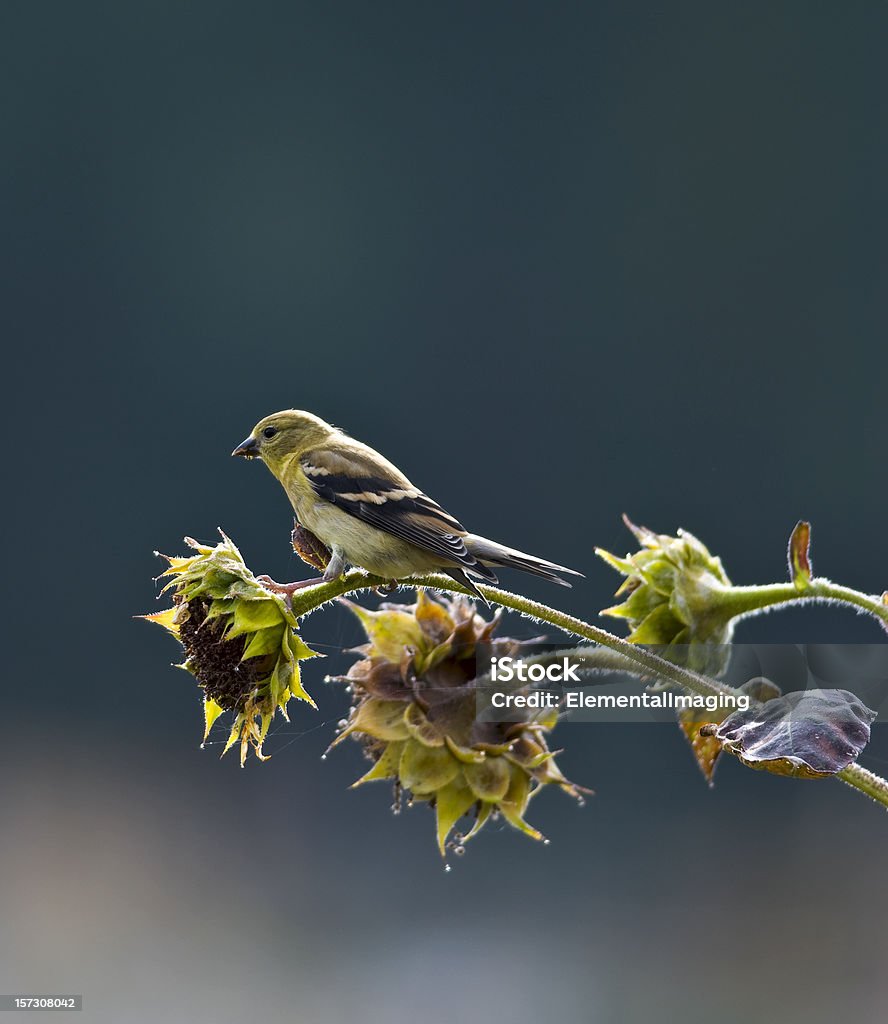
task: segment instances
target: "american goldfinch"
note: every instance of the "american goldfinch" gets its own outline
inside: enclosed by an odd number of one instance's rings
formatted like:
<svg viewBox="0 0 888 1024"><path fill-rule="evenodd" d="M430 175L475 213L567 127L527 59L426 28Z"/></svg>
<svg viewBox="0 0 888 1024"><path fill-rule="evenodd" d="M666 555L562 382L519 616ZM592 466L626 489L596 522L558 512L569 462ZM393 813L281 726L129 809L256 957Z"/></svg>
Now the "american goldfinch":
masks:
<svg viewBox="0 0 888 1024"><path fill-rule="evenodd" d="M494 583L498 582L492 566L516 568L565 586L571 586L557 574L583 575L576 571L471 534L378 452L307 411L286 410L264 417L231 455L261 459L284 487L300 524L317 537L332 553L322 579L337 579L350 564L393 582L441 570L480 597L471 577ZM270 583L282 591L293 591L317 580L282 585Z"/></svg>

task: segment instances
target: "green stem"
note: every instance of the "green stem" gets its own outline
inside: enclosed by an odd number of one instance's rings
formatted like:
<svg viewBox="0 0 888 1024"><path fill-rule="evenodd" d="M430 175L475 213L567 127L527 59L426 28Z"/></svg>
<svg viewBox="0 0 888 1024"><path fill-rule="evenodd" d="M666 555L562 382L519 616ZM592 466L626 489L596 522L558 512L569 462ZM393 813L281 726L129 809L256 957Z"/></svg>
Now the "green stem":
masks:
<svg viewBox="0 0 888 1024"><path fill-rule="evenodd" d="M878 803L888 807L888 782L856 763L838 773L837 777L848 785L857 789Z"/></svg>
<svg viewBox="0 0 888 1024"><path fill-rule="evenodd" d="M800 589L792 582L758 586L734 586L726 588L717 599L720 608L738 618L753 615L769 607L785 604L810 602L839 603L850 604L874 616L888 631L888 604L883 597L869 595L835 583L826 578L821 577L812 579Z"/></svg>
<svg viewBox="0 0 888 1024"><path fill-rule="evenodd" d="M539 621L544 621L566 632L594 642L619 654L636 667L642 676L662 677L691 692L703 696L736 695L740 692L718 681L667 661L648 650L570 615L519 595L480 583L477 588L485 599ZM387 581L358 570L353 570L337 580L310 587L296 593L293 600L293 611L298 616L303 616L334 599L349 593L387 585ZM848 600L838 593L847 591L827 580L817 579L811 581L805 593L800 594L792 584L779 584L772 587L739 587L730 589L735 593L758 591L760 599L765 591L776 598L770 604L785 603L789 600ZM840 780L888 808L888 782L857 764L852 764L837 775ZM409 585L472 596L471 592L444 575L435 574L411 580ZM857 597L873 602L864 595L849 591ZM853 601L870 612L874 609ZM810 594L812 588L817 588L818 594ZM887 623L888 616L880 615Z"/></svg>
<svg viewBox="0 0 888 1024"><path fill-rule="evenodd" d="M516 594L486 585L478 584L478 590L485 599L529 617L555 626L566 632L597 643L620 654L642 670L643 675L660 676L694 693L705 696L715 694L733 694L732 688L663 659L647 650L568 614ZM299 617L333 599L351 592L384 585L386 581L357 570L353 570L338 580L308 588L295 594L293 600L293 611ZM455 583L449 576L434 574L410 580L410 585L473 596L469 590Z"/></svg>

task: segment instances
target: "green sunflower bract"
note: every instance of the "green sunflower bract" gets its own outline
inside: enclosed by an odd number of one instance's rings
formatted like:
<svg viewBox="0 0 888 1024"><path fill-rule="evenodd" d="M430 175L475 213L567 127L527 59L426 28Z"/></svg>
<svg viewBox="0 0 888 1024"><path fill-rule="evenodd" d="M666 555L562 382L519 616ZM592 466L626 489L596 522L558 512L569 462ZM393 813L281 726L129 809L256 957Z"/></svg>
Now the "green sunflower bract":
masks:
<svg viewBox="0 0 888 1024"><path fill-rule="evenodd" d="M622 603L603 610L600 614L626 619L630 629L628 640L637 644L656 645L662 657L717 676L726 668L733 631L734 612L725 607L721 598L730 591L731 583L719 558L711 554L704 544L687 531L679 531L677 536L655 533L645 527L637 526L624 516L624 521L639 543L641 549L622 558L596 547L597 555L626 577L615 595L625 597Z"/></svg>

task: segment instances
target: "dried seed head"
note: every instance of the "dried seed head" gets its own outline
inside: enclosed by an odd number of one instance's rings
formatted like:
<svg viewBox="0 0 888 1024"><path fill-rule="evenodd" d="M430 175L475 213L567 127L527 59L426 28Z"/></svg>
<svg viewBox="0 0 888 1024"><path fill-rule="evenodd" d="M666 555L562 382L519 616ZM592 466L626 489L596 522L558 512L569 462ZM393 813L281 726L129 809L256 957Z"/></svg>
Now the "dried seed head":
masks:
<svg viewBox="0 0 888 1024"><path fill-rule="evenodd" d="M244 659L247 635L225 639L225 627L222 618L206 619L211 604L204 599L197 597L188 602L174 596L174 602L180 606L177 615L178 635L186 653L186 663L209 699L213 701L225 711L242 710L258 681L266 677L274 666L274 656L270 654Z"/></svg>
<svg viewBox="0 0 888 1024"><path fill-rule="evenodd" d="M393 780L397 791L408 790L412 800L426 802L436 810L438 846L443 856L449 844L449 835L463 815L472 817L472 825L459 841L459 846L478 833L490 816L500 814L517 829L538 840L543 836L524 819L529 799L545 785L554 784L579 800L581 789L567 780L558 769L545 738L558 719L555 711L541 716L529 709L525 720L506 722L479 721L476 710L476 651L482 643L498 655L516 654L527 642L493 636L500 616L488 621L479 615L474 604L464 598L433 598L419 589L416 605L383 605L377 613L347 603L362 624L369 640L359 651L361 657L342 680L352 687L355 700L352 714L335 743L350 735L359 739L373 766L355 785L382 779Z"/></svg>
<svg viewBox="0 0 888 1024"><path fill-rule="evenodd" d="M170 566L161 576L171 578L163 590L173 589L173 607L144 618L162 625L184 645L186 657L183 667L193 674L204 692L205 738L222 711L232 711L235 717L223 754L239 740L242 765L251 747L259 759L266 759L261 748L274 715L279 711L286 717L287 704L293 697L316 706L301 684L299 662L316 654L306 646L297 633L298 621L279 595L270 593L251 575L234 543L222 533L222 542L211 548L186 537L186 542L197 554L184 558L166 558Z"/></svg>

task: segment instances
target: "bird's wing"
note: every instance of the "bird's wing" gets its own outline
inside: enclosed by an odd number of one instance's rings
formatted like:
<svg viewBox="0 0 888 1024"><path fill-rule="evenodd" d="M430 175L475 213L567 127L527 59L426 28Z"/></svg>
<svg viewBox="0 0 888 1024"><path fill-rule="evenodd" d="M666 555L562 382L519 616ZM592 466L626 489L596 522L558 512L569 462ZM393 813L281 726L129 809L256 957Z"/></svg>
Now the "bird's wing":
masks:
<svg viewBox="0 0 888 1024"><path fill-rule="evenodd" d="M467 551L464 541L466 531L461 524L393 468L393 475L385 475L388 466L356 449L319 449L305 453L300 460L301 468L316 494L343 511L367 524L494 582L496 575Z"/></svg>

